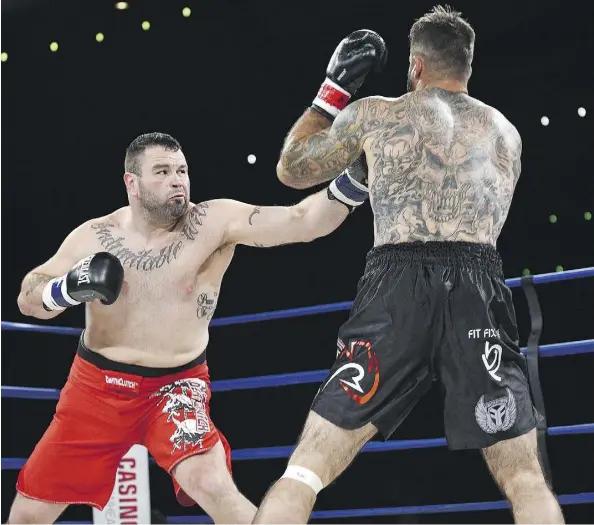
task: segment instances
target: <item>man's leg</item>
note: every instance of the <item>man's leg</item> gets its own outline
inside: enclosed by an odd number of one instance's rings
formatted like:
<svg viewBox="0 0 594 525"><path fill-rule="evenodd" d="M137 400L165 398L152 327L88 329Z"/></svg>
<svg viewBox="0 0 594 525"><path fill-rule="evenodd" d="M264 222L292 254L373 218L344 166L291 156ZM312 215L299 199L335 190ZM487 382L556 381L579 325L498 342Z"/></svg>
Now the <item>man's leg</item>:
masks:
<svg viewBox="0 0 594 525"><path fill-rule="evenodd" d="M518 329L511 291L505 284L500 257L493 247L482 245L466 247L462 244L450 243L452 253L449 257L452 272L456 275L455 284L449 290L448 305L444 312L445 326L452 327L446 331L446 341L440 350L438 362L439 375L446 392L444 416L446 435L450 449L481 449L488 466L499 487L509 500L517 523L564 523L561 511L553 495L547 486L538 459L536 432L537 421L527 376L525 358L520 351Z"/></svg>
<svg viewBox="0 0 594 525"><path fill-rule="evenodd" d="M188 457L176 465L172 471L172 475L183 490L189 496L217 523L251 523L257 508L239 492L227 467L225 451L220 440L211 449L206 452Z"/></svg>
<svg viewBox="0 0 594 525"><path fill-rule="evenodd" d="M27 524L42 523L49 524L54 523L68 506L67 504L59 504L42 501L29 498L17 493L11 508L9 517L7 523L12 524Z"/></svg>
<svg viewBox="0 0 594 525"><path fill-rule="evenodd" d="M536 429L526 434L509 440L499 442L483 450L483 455L491 473L500 488L511 503L514 517L516 523L529 523L556 524L565 523L559 504L547 485L538 459Z"/></svg>
<svg viewBox="0 0 594 525"><path fill-rule="evenodd" d="M306 470L305 477L312 473L319 478L324 487L330 484L348 467L364 444L376 434L377 430L370 422L357 430L344 430L326 420L314 412L310 412L298 444L289 461L289 467L299 467ZM294 479L283 477L273 485L266 495L256 515L254 523L307 523L315 503L317 492L307 483Z"/></svg>
<svg viewBox="0 0 594 525"><path fill-rule="evenodd" d="M127 400L121 401L102 389L106 379L102 370L76 356L67 381L61 392L55 416L21 470L17 480L17 495L11 508L9 523L53 523L70 504L92 505L99 508L108 502L112 492L120 460L135 440L127 425L128 421L122 421L121 408Z"/></svg>

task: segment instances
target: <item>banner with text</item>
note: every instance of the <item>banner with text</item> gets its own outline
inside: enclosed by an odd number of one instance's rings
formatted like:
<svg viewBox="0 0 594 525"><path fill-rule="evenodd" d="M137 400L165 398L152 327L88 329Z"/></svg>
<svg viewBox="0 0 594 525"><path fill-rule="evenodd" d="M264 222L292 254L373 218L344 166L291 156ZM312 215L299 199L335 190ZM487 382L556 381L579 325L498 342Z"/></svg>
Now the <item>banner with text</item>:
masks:
<svg viewBox="0 0 594 525"><path fill-rule="evenodd" d="M148 451L144 446L135 444L121 460L117 472L114 489L110 499L103 512L93 508L93 523L98 524L119 524L126 525L151 523L150 500L149 470Z"/></svg>

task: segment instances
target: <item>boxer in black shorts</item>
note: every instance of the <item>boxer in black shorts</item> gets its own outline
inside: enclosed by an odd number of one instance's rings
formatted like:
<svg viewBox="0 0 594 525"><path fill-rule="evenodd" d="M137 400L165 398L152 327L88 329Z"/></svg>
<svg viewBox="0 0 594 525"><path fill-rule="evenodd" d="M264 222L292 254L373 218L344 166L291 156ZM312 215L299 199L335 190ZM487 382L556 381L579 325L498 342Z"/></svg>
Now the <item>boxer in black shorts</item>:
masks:
<svg viewBox="0 0 594 525"><path fill-rule="evenodd" d="M493 246L473 243L414 242L395 245L384 245L371 250L349 318L338 332L338 356L313 403L312 410L339 427L352 430L371 422L386 440L394 432L435 380L439 380L445 389L445 429L450 449L485 448L501 440L521 436L536 426L535 417L524 368L524 358L520 353L511 292L505 285L499 256Z"/></svg>
<svg viewBox="0 0 594 525"><path fill-rule="evenodd" d="M410 33L410 64L406 94L397 98L369 97L348 103L370 71L379 72L385 64L387 53L383 39L371 30L356 31L341 41L329 62L324 82L311 106L292 128L282 150L277 173L282 182L297 189L307 188L332 179L349 165L367 171L367 185L351 185L348 203L353 211L369 197L374 216L375 237L350 315L338 332L337 357L314 400L299 442L281 479L268 491L254 519L254 523L307 523L319 491L338 477L348 466L364 444L378 432L386 440L403 421L435 380L440 382L445 392L445 429L449 449L480 449L497 484L510 503L516 523L563 523L562 511L546 482L539 463L535 428L537 415L533 406L520 347L510 289L506 287L496 243L506 219L520 173L521 139L515 127L497 110L468 95L475 34L468 22L449 8L436 7L413 24Z"/></svg>

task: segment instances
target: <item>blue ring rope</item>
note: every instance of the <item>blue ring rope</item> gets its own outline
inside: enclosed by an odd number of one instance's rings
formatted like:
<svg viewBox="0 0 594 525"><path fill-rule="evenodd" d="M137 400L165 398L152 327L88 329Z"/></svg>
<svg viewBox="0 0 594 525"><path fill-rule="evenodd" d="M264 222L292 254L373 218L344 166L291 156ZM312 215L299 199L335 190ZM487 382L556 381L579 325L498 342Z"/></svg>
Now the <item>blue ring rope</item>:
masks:
<svg viewBox="0 0 594 525"><path fill-rule="evenodd" d="M510 504L506 501L491 501L489 502L477 502L412 506L359 509L329 510L314 511L311 515L311 519L333 519L351 517L367 517L397 515L429 514L493 510L508 509ZM594 492L564 495L558 496L558 500L561 505L583 504L594 502ZM212 523L211 519L206 515L196 516L189 515L187 516L167 516L168 523Z"/></svg>
<svg viewBox="0 0 594 525"><path fill-rule="evenodd" d="M361 450L362 453L383 452L401 450L445 447L447 443L445 438L431 438L429 439L403 440L376 441L367 443ZM232 460L237 461L288 458L294 450L294 445L290 446L281 446L239 449L232 450ZM594 423L584 424L554 427L547 429L548 434L552 436L560 435L579 434L594 434ZM27 458L2 458L1 463L2 470L19 470L24 464ZM153 465L155 461L151 456L150 460Z"/></svg>
<svg viewBox="0 0 594 525"><path fill-rule="evenodd" d="M508 501L490 501L488 502L477 502L427 505L360 509L328 510L314 511L311 516L312 519L320 519L354 517L363 517L397 515L429 514L509 509ZM594 502L594 492L562 495L557 497L560 504L565 505L585 504ZM212 523L211 519L204 515L189 515L185 516L167 516L168 523L176 524L205 523ZM57 521L56 524L66 525L83 524L92 524L92 521Z"/></svg>
<svg viewBox="0 0 594 525"><path fill-rule="evenodd" d="M328 370L316 370L310 371L230 379L213 381L210 389L214 392L262 388L321 382L327 376ZM540 350L543 357L550 357L594 352L594 339L560 343L540 346ZM1 398L40 399L59 399L60 389L11 386L1 386ZM524 353L525 348L521 348Z"/></svg>
<svg viewBox="0 0 594 525"><path fill-rule="evenodd" d="M210 324L211 327L222 326L294 317L349 310L352 305L352 301L324 304L273 311L217 318L213 319ZM69 335L80 335L83 329L75 328L7 322L2 321L2 330L13 331L31 331ZM537 275L533 276L533 283L541 284L581 278L594 277L594 267L585 268ZM505 282L508 287L512 288L521 286L521 278L509 278Z"/></svg>

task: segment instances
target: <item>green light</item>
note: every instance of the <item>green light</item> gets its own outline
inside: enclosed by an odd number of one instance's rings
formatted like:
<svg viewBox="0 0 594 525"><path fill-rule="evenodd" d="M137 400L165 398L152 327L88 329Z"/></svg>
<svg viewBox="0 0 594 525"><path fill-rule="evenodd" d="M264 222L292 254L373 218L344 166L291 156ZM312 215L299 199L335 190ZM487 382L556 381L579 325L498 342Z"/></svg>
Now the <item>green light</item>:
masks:
<svg viewBox="0 0 594 525"><path fill-rule="evenodd" d="M143 21L141 26L144 31L148 31L149 30L151 25L150 22L146 21Z"/></svg>
<svg viewBox="0 0 594 525"><path fill-rule="evenodd" d="M564 271L564 270L563 266L559 265L557 265L555 270L557 271L555 272L560 272Z"/></svg>
<svg viewBox="0 0 594 525"><path fill-rule="evenodd" d="M552 213L549 217L549 222L552 223L556 223L557 221L557 216L553 214Z"/></svg>
<svg viewBox="0 0 594 525"><path fill-rule="evenodd" d="M588 221L590 221L592 218L592 213L590 212L585 212L584 215L584 219Z"/></svg>
<svg viewBox="0 0 594 525"><path fill-rule="evenodd" d="M59 47L57 42L51 42L50 47L50 51L55 52L57 51Z"/></svg>
<svg viewBox="0 0 594 525"><path fill-rule="evenodd" d="M96 41L98 42L102 42L104 41L104 37L103 33L97 33L96 36Z"/></svg>
<svg viewBox="0 0 594 525"><path fill-rule="evenodd" d="M2 52L0 56L0 58L2 62L6 62L8 58L8 54L6 52Z"/></svg>
<svg viewBox="0 0 594 525"><path fill-rule="evenodd" d="M191 9L188 7L184 7L182 11L182 15L187 18L188 17L191 15Z"/></svg>
<svg viewBox="0 0 594 525"><path fill-rule="evenodd" d="M526 268L522 270L522 275L525 276L529 276L531 273L529 269Z"/></svg>

